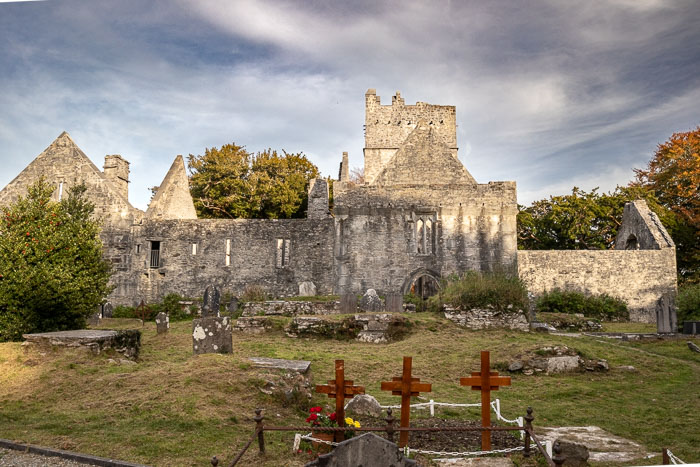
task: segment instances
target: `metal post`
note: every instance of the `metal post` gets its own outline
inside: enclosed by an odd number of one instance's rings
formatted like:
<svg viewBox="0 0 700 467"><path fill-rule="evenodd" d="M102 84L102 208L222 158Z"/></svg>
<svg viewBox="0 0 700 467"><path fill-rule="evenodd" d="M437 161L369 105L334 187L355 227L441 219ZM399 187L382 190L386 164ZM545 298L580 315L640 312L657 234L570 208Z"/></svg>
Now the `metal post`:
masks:
<svg viewBox="0 0 700 467"><path fill-rule="evenodd" d="M663 448L662 451L662 464L665 465L670 465L671 463L671 461L670 457L668 453L668 449L667 448Z"/></svg>
<svg viewBox="0 0 700 467"><path fill-rule="evenodd" d="M219 462L218 458L215 456L214 455L210 462L213 467L217 467Z"/></svg>
<svg viewBox="0 0 700 467"><path fill-rule="evenodd" d="M261 454L265 454L264 430L263 424L262 422L264 418L261 414L262 409L258 408L255 411L256 415L254 419L256 423L256 429L258 437L259 450Z"/></svg>
<svg viewBox="0 0 700 467"><path fill-rule="evenodd" d="M392 409L388 407L387 412L387 418L384 419L387 423L386 431L387 433L387 439L392 442L394 442L394 429L393 425L395 421L395 419L392 415Z"/></svg>
<svg viewBox="0 0 700 467"><path fill-rule="evenodd" d="M434 400L431 399L430 402L430 413L431 417L434 417Z"/></svg>
<svg viewBox="0 0 700 467"><path fill-rule="evenodd" d="M530 438L530 433L533 429L532 424L533 419L534 421L534 417L532 414L533 410L532 407L527 407L527 414L524 418L525 422L525 446L523 455L527 458L531 455L530 442L531 436Z"/></svg>

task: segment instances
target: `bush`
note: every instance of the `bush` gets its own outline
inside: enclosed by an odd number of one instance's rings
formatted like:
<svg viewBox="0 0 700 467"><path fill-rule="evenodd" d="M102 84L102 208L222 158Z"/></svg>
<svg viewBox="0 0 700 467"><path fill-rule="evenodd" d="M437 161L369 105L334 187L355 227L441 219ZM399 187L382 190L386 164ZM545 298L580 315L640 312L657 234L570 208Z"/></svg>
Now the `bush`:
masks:
<svg viewBox="0 0 700 467"><path fill-rule="evenodd" d="M679 325L686 321L700 321L700 283L696 284L689 284L680 288L677 299L677 317Z"/></svg>
<svg viewBox="0 0 700 467"><path fill-rule="evenodd" d="M55 187L41 180L29 187L27 196L3 208L0 220L0 341L19 340L23 333L44 332L85 328L88 317L93 314L111 289L108 284L111 266L102 256L102 245L98 235L100 227L91 217L95 207L84 198L85 185L74 185L61 202L53 202L51 197Z"/></svg>
<svg viewBox="0 0 700 467"><path fill-rule="evenodd" d="M168 313L170 321L179 321L192 319L196 313L191 310L183 310L179 302L187 299L175 293L165 295L162 301L146 305L146 309L143 314L138 306L132 307L119 305L114 308L113 313L113 318L133 318L142 319L146 321L154 320L156 315L160 312ZM189 315L186 311L190 311Z"/></svg>
<svg viewBox="0 0 700 467"><path fill-rule="evenodd" d="M428 306L431 311L441 311L443 303L457 308L468 309L490 307L500 311L508 311L527 310L528 306L527 288L517 275L499 272L484 272L470 271L459 277L452 277L443 282L441 291L428 299Z"/></svg>
<svg viewBox="0 0 700 467"><path fill-rule="evenodd" d="M598 319L604 321L622 321L629 320L629 312L626 303L622 300L605 294L591 295L586 295L582 293L573 291L564 291L559 289L555 289L541 295L536 302L536 312L550 313L583 314L585 317Z"/></svg>
<svg viewBox="0 0 700 467"><path fill-rule="evenodd" d="M267 300L267 296L263 287L258 285L247 285L244 290L240 300L243 302L262 302Z"/></svg>

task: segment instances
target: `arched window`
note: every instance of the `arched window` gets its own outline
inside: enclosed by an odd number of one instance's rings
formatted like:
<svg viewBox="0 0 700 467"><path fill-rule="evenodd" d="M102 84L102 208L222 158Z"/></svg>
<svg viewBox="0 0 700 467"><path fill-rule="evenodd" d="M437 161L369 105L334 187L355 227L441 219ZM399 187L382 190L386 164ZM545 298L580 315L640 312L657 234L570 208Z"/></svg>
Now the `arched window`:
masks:
<svg viewBox="0 0 700 467"><path fill-rule="evenodd" d="M424 223L422 219L418 219L416 223L416 236L417 254L425 254L425 234Z"/></svg>
<svg viewBox="0 0 700 467"><path fill-rule="evenodd" d="M640 248L636 237L634 234L630 234L630 235L627 239L625 246L625 250L637 250Z"/></svg>

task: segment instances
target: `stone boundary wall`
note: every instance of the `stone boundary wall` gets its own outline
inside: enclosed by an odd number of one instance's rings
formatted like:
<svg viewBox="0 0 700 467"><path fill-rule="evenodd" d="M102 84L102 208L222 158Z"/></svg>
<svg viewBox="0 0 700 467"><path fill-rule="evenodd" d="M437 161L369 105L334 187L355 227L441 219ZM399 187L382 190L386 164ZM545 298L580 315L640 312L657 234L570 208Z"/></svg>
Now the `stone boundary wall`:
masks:
<svg viewBox="0 0 700 467"><path fill-rule="evenodd" d="M290 301L279 300L275 301L255 302L247 302L242 305L242 316L246 317L261 316L276 316L319 315L337 314L340 313L340 308L339 301L327 302L295 301Z"/></svg>
<svg viewBox="0 0 700 467"><path fill-rule="evenodd" d="M656 322L656 310L664 296L675 296L677 289L675 249L664 249L662 250L554 250L532 251L521 250L517 252L519 277L525 282L530 292L536 295L556 288L594 294L606 293L626 301L629 308L631 321L652 323Z"/></svg>
<svg viewBox="0 0 700 467"><path fill-rule="evenodd" d="M444 312L445 318L459 325L473 330L494 329L507 329L528 332L530 328L525 312L521 310L504 312L486 308L482 309L477 309L463 310L445 307Z"/></svg>

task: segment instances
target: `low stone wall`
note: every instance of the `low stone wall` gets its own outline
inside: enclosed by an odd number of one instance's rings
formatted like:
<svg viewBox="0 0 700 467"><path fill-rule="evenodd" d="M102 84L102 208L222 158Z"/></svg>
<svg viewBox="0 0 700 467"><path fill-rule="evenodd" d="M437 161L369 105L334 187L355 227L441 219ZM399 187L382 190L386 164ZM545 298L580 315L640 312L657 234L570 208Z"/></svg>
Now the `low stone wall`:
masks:
<svg viewBox="0 0 700 467"><path fill-rule="evenodd" d="M24 345L28 348L34 347L41 348L65 348L84 349L96 355L109 349L121 354L130 359L138 358L141 340L141 332L137 330L75 330L73 331L65 331L29 334L22 335L25 340Z"/></svg>
<svg viewBox="0 0 700 467"><path fill-rule="evenodd" d="M474 330L491 329L508 329L529 332L529 324L525 312L521 310L503 312L490 308L462 310L449 307L444 307L444 313L445 317L461 326Z"/></svg>
<svg viewBox="0 0 700 467"><path fill-rule="evenodd" d="M273 328L271 319L264 316L240 316L235 322L232 330L252 334L261 334Z"/></svg>
<svg viewBox="0 0 700 467"><path fill-rule="evenodd" d="M323 315L336 314L340 313L340 305L339 301L327 302L297 301L289 301L277 300L279 301L249 302L242 305L242 316L246 317L255 316L288 316L311 315Z"/></svg>
<svg viewBox="0 0 700 467"><path fill-rule="evenodd" d="M408 331L409 322L406 318L398 314L388 313L378 314L359 314L340 320L326 319L312 316L304 317L295 317L285 330L289 337L315 337L339 339L355 339L362 342L377 343L385 343L398 340L404 336Z"/></svg>

